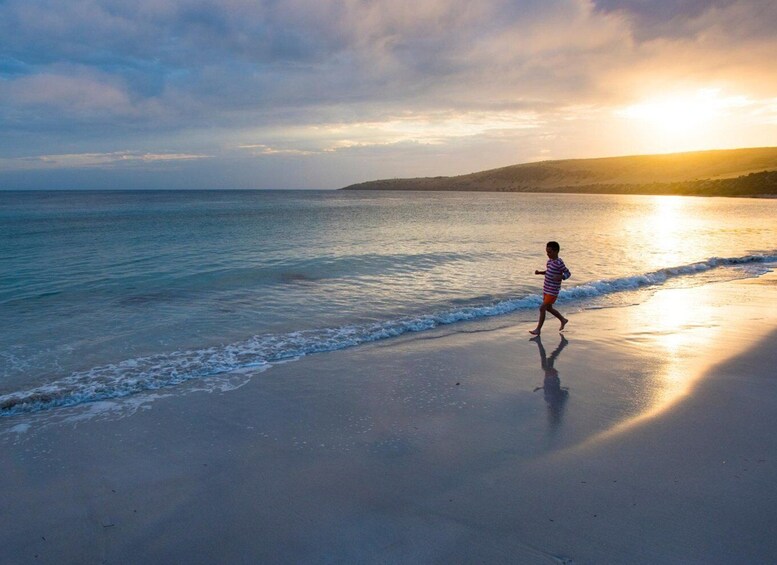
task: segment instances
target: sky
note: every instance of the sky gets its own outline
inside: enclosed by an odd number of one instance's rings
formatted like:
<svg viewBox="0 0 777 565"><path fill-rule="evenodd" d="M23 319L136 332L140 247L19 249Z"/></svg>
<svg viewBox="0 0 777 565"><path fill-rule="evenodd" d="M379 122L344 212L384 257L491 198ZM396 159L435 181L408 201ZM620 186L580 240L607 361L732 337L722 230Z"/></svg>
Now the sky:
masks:
<svg viewBox="0 0 777 565"><path fill-rule="evenodd" d="M772 0L252 0L0 0L0 189L332 189L379 178L457 175L531 161L777 145L777 3Z"/></svg>

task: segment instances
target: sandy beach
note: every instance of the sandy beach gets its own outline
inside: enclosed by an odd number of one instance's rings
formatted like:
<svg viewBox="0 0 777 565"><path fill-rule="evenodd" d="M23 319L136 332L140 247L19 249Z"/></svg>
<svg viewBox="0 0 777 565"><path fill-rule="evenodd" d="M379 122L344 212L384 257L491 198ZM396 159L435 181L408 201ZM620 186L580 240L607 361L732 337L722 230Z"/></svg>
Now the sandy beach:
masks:
<svg viewBox="0 0 777 565"><path fill-rule="evenodd" d="M571 321L562 339L549 319L539 342L528 339L536 313L526 312L443 328L289 362L252 375L238 375L225 392L197 392L197 382L143 397L0 419L0 487L4 495L0 541L2 563L325 563L338 562L418 563L767 563L777 555L777 442L771 426L777 415L777 276L773 273L758 278L683 288L663 288L639 305L566 312Z"/></svg>

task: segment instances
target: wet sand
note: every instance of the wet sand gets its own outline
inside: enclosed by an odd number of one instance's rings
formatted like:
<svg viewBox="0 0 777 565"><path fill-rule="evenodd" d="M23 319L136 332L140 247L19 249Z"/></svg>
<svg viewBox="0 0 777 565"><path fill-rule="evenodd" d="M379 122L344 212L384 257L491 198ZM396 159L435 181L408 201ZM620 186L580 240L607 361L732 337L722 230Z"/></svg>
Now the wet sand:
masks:
<svg viewBox="0 0 777 565"><path fill-rule="evenodd" d="M446 328L337 352L315 355L237 380L243 386L223 393L196 392L197 384L140 399L66 409L44 414L0 419L0 487L5 495L0 530L1 562L16 563L494 562L529 563L698 563L769 562L777 553L777 485L777 440L771 429L777 417L777 275L683 289L662 289L643 304L577 312L558 306L571 320L563 340L549 318L540 342L529 340L534 312Z"/></svg>

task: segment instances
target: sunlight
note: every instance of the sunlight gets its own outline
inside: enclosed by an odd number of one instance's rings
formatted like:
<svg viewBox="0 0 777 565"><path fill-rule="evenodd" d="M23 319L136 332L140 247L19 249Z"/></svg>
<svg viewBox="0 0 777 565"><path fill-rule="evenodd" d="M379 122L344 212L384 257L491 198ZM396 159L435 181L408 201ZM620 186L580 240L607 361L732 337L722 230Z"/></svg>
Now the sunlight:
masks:
<svg viewBox="0 0 777 565"><path fill-rule="evenodd" d="M712 139L719 134L719 122L736 110L751 106L753 102L744 96L723 96L719 88L706 88L691 92L672 93L652 98L616 111L616 116L628 119L638 123L640 128L639 132L665 151L685 150L694 147L701 147L723 141L719 139Z"/></svg>
<svg viewBox="0 0 777 565"><path fill-rule="evenodd" d="M719 109L715 101L716 91L701 91L694 96L684 95L659 98L626 108L621 114L627 117L645 121L668 132L681 133L704 124L719 114Z"/></svg>
<svg viewBox="0 0 777 565"><path fill-rule="evenodd" d="M640 230L651 243L650 264L655 267L667 266L682 263L682 250L680 242L684 241L683 233L687 222L686 218L688 201L681 196L652 196L652 212L644 217L641 223Z"/></svg>
<svg viewBox="0 0 777 565"><path fill-rule="evenodd" d="M666 364L663 372L659 375L656 383L657 387L657 393L654 402L655 409L660 411L686 393L692 380L687 367L682 366L683 348L699 346L698 337L692 330L687 327L689 320L688 293L677 289L658 293L652 300L653 310L655 315L651 329L655 336L656 348L664 352L662 356ZM696 291L703 292L704 288ZM705 336L706 341L710 339Z"/></svg>
<svg viewBox="0 0 777 565"><path fill-rule="evenodd" d="M667 232L675 232L681 220L681 214L685 206L686 201L682 197L674 196L656 196L652 197L655 213L645 218L650 230L658 234L663 234Z"/></svg>
<svg viewBox="0 0 777 565"><path fill-rule="evenodd" d="M588 441L587 445L613 437L662 414L692 392L697 383L713 366L729 356L731 352L730 348L720 346L723 329L719 324L700 323L694 317L708 310L708 305L716 299L715 287L667 288L655 294L650 300L651 316L647 320L636 309L633 313L637 317L626 322L634 326L641 324L640 333L641 339L650 341L650 349L661 361L656 367L645 390L645 409L639 414L618 424Z"/></svg>

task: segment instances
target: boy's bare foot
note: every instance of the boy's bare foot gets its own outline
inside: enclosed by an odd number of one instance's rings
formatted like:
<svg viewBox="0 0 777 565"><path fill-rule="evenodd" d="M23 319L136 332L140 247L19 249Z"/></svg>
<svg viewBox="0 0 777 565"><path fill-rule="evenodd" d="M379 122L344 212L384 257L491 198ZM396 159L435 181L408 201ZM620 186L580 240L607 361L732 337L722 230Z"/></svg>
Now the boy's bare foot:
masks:
<svg viewBox="0 0 777 565"><path fill-rule="evenodd" d="M560 326L559 331L563 331L565 327L568 322L568 319L563 319Z"/></svg>
<svg viewBox="0 0 777 565"><path fill-rule="evenodd" d="M540 334L540 330L534 329L536 330L530 330L529 333L535 336L539 336Z"/></svg>

